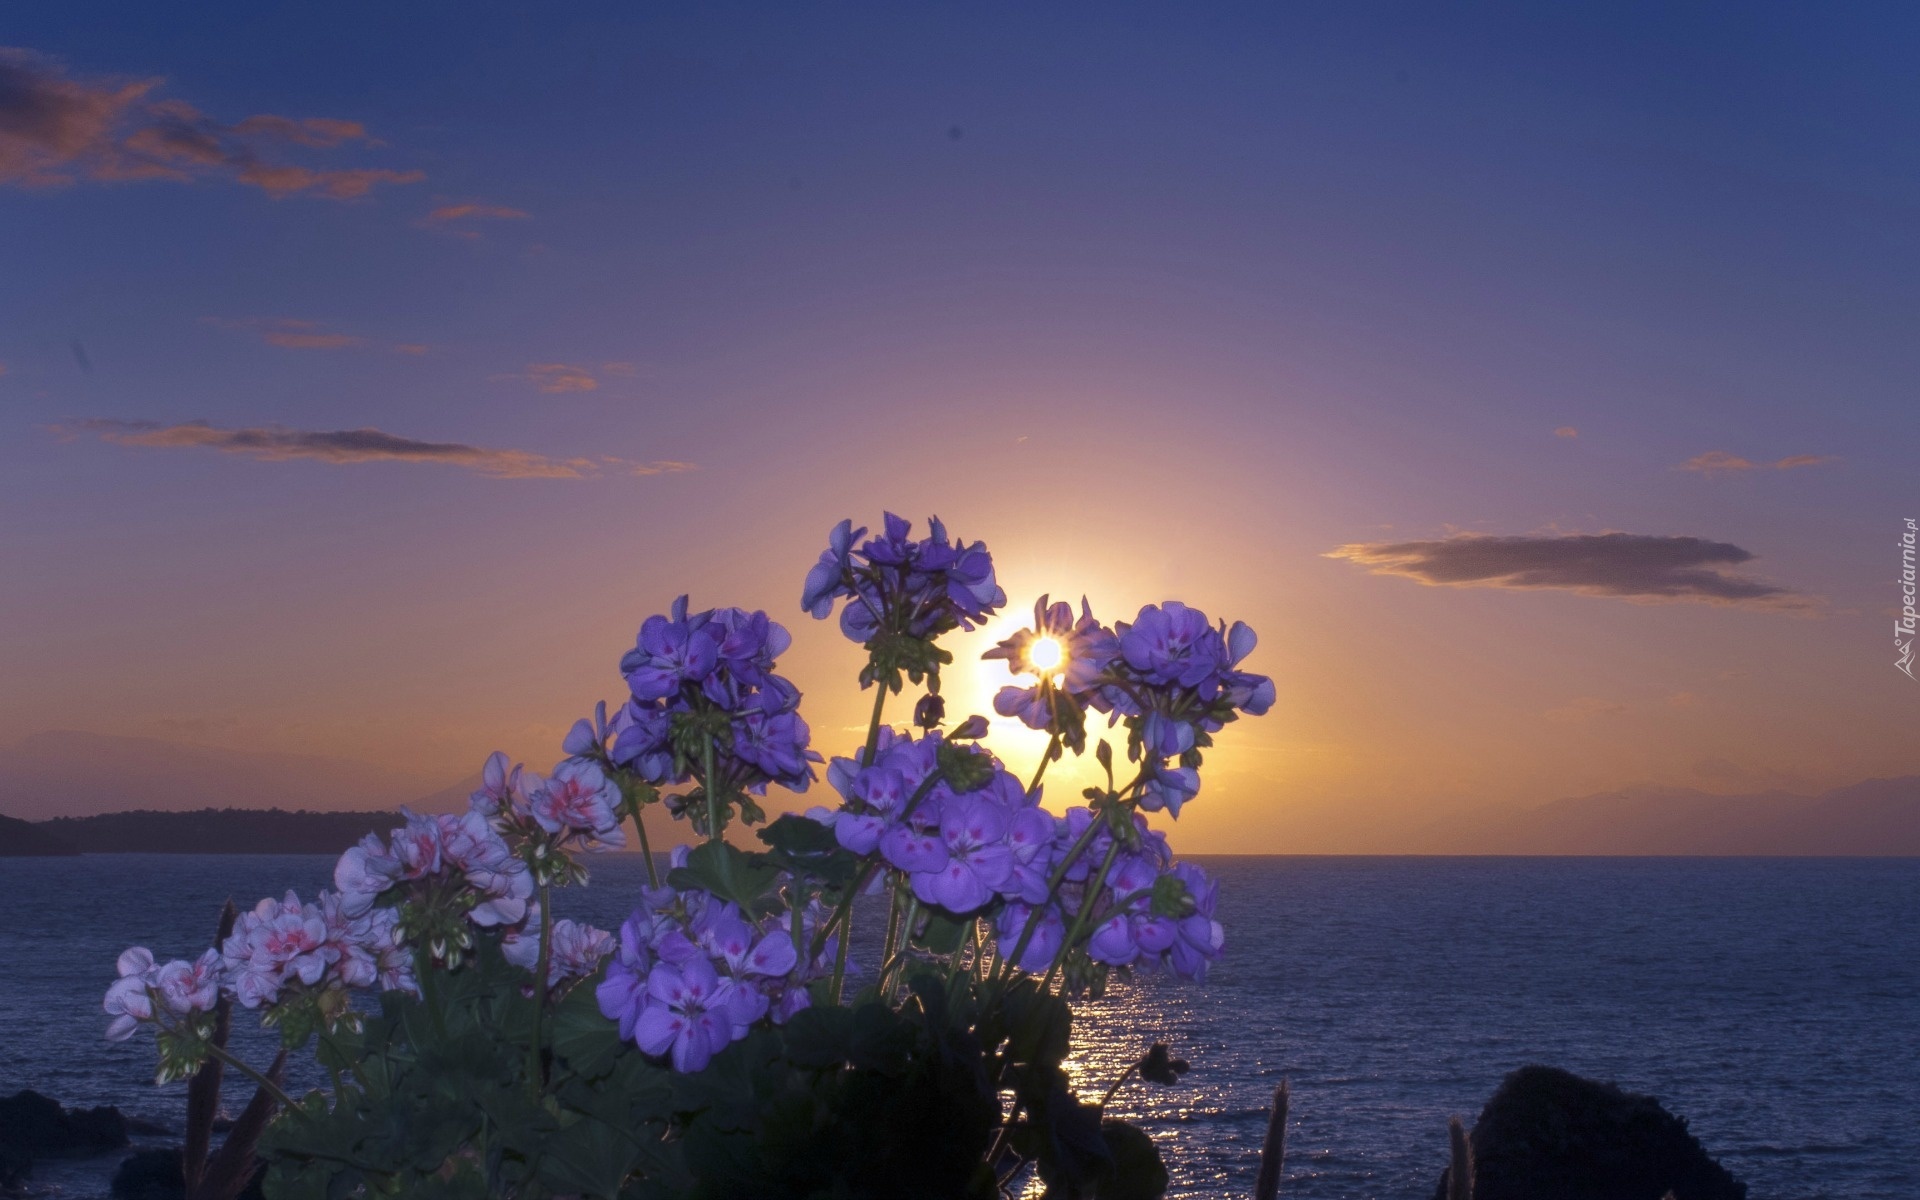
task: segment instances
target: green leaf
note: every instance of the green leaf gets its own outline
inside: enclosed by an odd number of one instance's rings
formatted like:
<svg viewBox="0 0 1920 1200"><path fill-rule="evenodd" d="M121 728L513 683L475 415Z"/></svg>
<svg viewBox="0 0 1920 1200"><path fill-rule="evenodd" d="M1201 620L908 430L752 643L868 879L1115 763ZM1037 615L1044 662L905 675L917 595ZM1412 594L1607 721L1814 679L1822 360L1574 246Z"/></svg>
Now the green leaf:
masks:
<svg viewBox="0 0 1920 1200"><path fill-rule="evenodd" d="M856 1026L854 1010L838 1006L815 1006L803 1010L788 1021L783 1031L788 1058L798 1067L813 1069L837 1067L852 1057Z"/></svg>
<svg viewBox="0 0 1920 1200"><path fill-rule="evenodd" d="M1063 999L1040 989L1036 981L1023 977L1009 987L1002 1001L1001 1014L1006 1024L1007 1040L1006 1057L1012 1063L1051 1069L1059 1067L1069 1053L1071 1034L1071 1010Z"/></svg>
<svg viewBox="0 0 1920 1200"><path fill-rule="evenodd" d="M778 880L779 870L766 855L742 851L723 841L703 842L689 853L687 865L670 871L668 883L677 888L698 888L737 905L751 918L764 915L777 907L770 893Z"/></svg>
<svg viewBox="0 0 1920 1200"><path fill-rule="evenodd" d="M780 817L757 835L772 848L768 858L782 869L830 888L844 887L860 873L865 861L841 847L831 828L809 818L788 814Z"/></svg>
<svg viewBox="0 0 1920 1200"><path fill-rule="evenodd" d="M628 1175L640 1159L639 1147L632 1139L598 1120L578 1120L548 1138L539 1160L538 1179L556 1191L576 1193L605 1200L617 1198Z"/></svg>
<svg viewBox="0 0 1920 1200"><path fill-rule="evenodd" d="M942 911L929 911L925 928L914 938L915 942L936 955L953 955L967 939L967 933L974 923L973 918L956 918Z"/></svg>

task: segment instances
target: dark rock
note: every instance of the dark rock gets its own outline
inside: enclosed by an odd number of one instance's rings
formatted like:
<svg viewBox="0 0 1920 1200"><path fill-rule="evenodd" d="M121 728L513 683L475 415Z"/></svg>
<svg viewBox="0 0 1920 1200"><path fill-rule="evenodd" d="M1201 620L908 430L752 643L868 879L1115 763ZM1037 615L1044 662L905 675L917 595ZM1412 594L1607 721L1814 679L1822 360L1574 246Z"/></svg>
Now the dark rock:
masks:
<svg viewBox="0 0 1920 1200"><path fill-rule="evenodd" d="M156 1136L178 1136L178 1131L161 1123L150 1121L135 1117L126 1117L128 1132L133 1135Z"/></svg>
<svg viewBox="0 0 1920 1200"><path fill-rule="evenodd" d="M185 1190L182 1149L174 1148L141 1150L123 1160L111 1180L110 1195L118 1200L185 1200Z"/></svg>
<svg viewBox="0 0 1920 1200"><path fill-rule="evenodd" d="M32 1158L23 1152L13 1150L4 1144L0 1144L0 1190L8 1190L21 1186L31 1172Z"/></svg>
<svg viewBox="0 0 1920 1200"><path fill-rule="evenodd" d="M112 1180L110 1194L117 1200L185 1200L182 1148L140 1150L122 1161ZM262 1166L236 1200L262 1200L261 1181L265 1171Z"/></svg>
<svg viewBox="0 0 1920 1200"><path fill-rule="evenodd" d="M1653 1097L1624 1092L1612 1084L1592 1081L1555 1068L1529 1065L1507 1076L1483 1110L1472 1131L1475 1200L1661 1200L1670 1190L1678 1200L1745 1200L1747 1188L1710 1157L1688 1130L1686 1120L1668 1113ZM1448 1178L1443 1171L1435 1200L1445 1200Z"/></svg>
<svg viewBox="0 0 1920 1200"><path fill-rule="evenodd" d="M0 1100L0 1148L29 1159L45 1157L86 1157L124 1148L129 1142L126 1118L114 1107L67 1110L50 1098L29 1090Z"/></svg>

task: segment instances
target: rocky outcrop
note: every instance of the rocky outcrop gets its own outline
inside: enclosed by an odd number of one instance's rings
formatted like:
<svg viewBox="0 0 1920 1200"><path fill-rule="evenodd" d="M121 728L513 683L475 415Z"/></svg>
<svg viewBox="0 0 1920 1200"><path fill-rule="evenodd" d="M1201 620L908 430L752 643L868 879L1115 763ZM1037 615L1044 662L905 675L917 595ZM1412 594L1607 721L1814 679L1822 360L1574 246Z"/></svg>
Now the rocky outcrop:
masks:
<svg viewBox="0 0 1920 1200"><path fill-rule="evenodd" d="M1676 1200L1745 1200L1747 1189L1713 1159L1688 1130L1686 1119L1668 1113L1653 1097L1635 1094L1555 1068L1529 1065L1507 1076L1483 1110L1471 1133L1475 1200L1662 1200L1670 1191ZM1434 1197L1444 1200L1448 1194L1449 1173L1443 1173Z"/></svg>
<svg viewBox="0 0 1920 1200"><path fill-rule="evenodd" d="M16 1186L29 1175L35 1159L82 1157L104 1154L127 1146L129 1138L126 1118L116 1108L105 1107L83 1110L68 1110L52 1099L30 1090L0 1100L0 1186Z"/></svg>

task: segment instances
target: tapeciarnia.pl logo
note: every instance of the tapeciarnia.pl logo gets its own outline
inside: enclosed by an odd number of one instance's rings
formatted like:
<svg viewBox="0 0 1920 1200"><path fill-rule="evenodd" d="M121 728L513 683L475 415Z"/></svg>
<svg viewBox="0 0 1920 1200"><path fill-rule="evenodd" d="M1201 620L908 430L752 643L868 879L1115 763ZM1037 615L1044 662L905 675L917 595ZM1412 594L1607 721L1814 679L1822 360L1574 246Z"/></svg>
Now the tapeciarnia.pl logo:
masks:
<svg viewBox="0 0 1920 1200"><path fill-rule="evenodd" d="M1907 518L1901 540L1902 568L1900 574L1900 583L1903 605L1895 624L1896 668L1914 679L1916 623L1916 537L1918 532L1915 518Z"/></svg>

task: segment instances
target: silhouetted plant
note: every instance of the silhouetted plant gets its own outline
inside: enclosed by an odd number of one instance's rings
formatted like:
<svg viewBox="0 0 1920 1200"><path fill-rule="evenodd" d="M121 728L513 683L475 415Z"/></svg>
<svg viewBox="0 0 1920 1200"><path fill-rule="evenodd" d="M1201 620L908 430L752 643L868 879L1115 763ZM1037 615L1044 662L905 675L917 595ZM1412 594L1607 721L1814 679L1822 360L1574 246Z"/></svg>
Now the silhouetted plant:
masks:
<svg viewBox="0 0 1920 1200"><path fill-rule="evenodd" d="M819 765L794 685L774 671L792 638L763 612L690 609L686 597L647 621L619 666L631 698L574 725L548 778L490 756L465 814L406 817L387 839L371 834L339 859L333 892L266 900L225 924L217 951L161 965L142 947L124 952L106 1000L110 1038L155 1030L162 1080L195 1075L200 1117L216 1106L221 1066L246 1072L261 1088L221 1153L186 1166L201 1188L227 1187L258 1135L274 1200L330 1200L357 1195L694 1200L724 1197L992 1197L1030 1166L1055 1199L1148 1200L1165 1192L1167 1173L1149 1136L1077 1097L1066 1074L1074 996L1100 993L1114 972L1159 971L1201 980L1225 943L1213 880L1173 854L1142 813L1177 814L1198 792L1204 754L1224 725L1273 704L1273 681L1240 669L1256 637L1173 601L1110 627L1042 596L1033 623L987 652L1032 682L1000 689L995 710L1049 736L1037 770L1025 784L980 744L989 722L975 715L946 730L939 637L981 624L1006 603L984 545L951 540L937 519L924 540L890 513L877 538L842 521L804 585L801 608L822 619L841 605L840 629L867 651L859 682L876 693L864 745L825 771L842 803L774 820L751 852L723 839L729 823L760 824L768 786L807 791ZM582 852L622 846L631 819L649 879L618 935L553 915L553 891L586 881ZM1047 765L1087 749L1089 712L1123 729L1130 779L1106 740L1093 747L1105 781L1062 815L1040 806ZM281 1032L282 1054L262 1073L227 1051L226 1030L236 1001ZM856 902L884 896L886 936L870 973L848 960ZM663 879L648 849L643 810L658 802L701 840L675 850ZM286 1052L311 1044L334 1086L293 1100L279 1086ZM1187 1067L1158 1043L1125 1073L1173 1083ZM886 698L923 687L910 730L882 723ZM378 1011L355 1007L352 993L378 988Z"/></svg>

